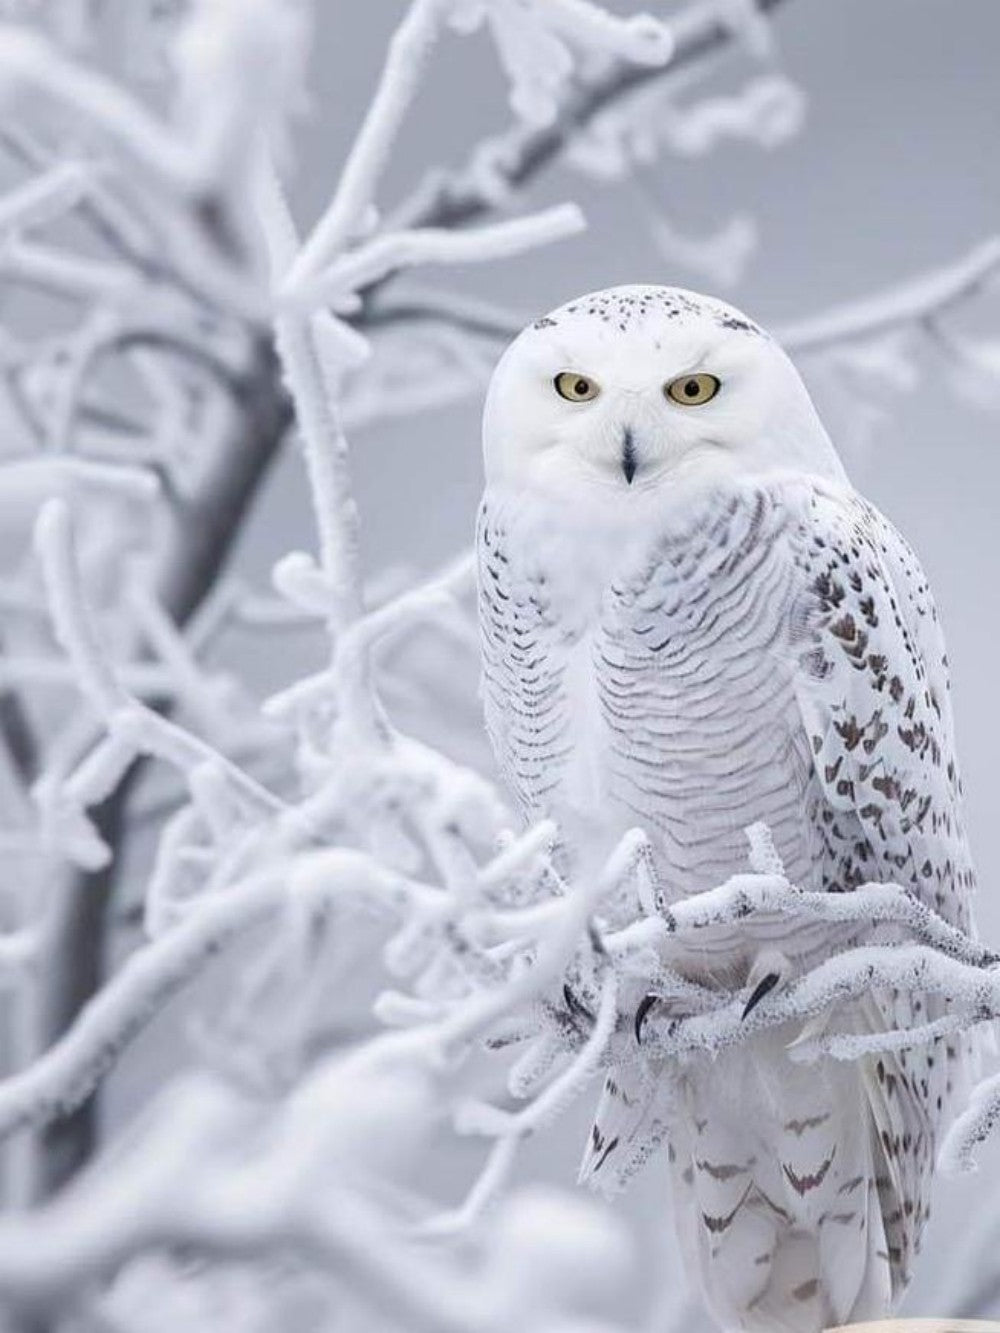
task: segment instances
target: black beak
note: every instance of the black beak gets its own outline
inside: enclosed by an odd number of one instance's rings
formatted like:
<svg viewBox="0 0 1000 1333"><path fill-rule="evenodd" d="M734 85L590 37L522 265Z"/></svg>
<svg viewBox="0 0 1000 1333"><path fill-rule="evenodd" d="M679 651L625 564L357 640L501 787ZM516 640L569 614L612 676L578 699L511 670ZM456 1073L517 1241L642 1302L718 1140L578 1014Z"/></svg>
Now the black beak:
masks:
<svg viewBox="0 0 1000 1333"><path fill-rule="evenodd" d="M638 465L632 433L629 428L625 428L622 440L622 447L621 464L623 473L628 484L631 485L637 470Z"/></svg>
<svg viewBox="0 0 1000 1333"><path fill-rule="evenodd" d="M780 978L778 973L769 973L762 978L747 1001L742 1014L742 1019L746 1019L762 998L776 986Z"/></svg>

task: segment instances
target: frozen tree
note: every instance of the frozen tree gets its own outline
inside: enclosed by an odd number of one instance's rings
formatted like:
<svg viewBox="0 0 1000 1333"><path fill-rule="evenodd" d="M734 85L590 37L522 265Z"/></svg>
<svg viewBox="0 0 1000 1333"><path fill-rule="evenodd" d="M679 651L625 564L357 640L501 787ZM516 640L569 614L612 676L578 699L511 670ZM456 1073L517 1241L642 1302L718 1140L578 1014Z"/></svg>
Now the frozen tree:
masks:
<svg viewBox="0 0 1000 1333"><path fill-rule="evenodd" d="M480 389L496 350L522 316L455 293L441 276L449 265L509 262L584 225L573 203L529 211L518 191L559 158L600 179L638 181L659 246L724 283L753 250L754 223L739 215L708 237L683 237L641 181L660 153L695 156L730 138L771 148L799 130L802 95L775 65L764 1L695 0L664 18L612 15L586 0L411 0L326 207L301 236L286 201L311 33L306 0L193 0L187 3L9 2L0 38L4 165L0 414L3 424L0 747L5 862L0 950L4 1027L0 1114L9 1215L0 1222L0 1305L9 1317L97 1329L322 1327L451 1330L666 1328L693 1315L670 1279L644 1312L632 1296L637 1255L623 1219L575 1191L510 1185L516 1155L610 1064L665 1069L794 1017L807 1020L878 982L940 992L948 1011L930 1028L885 1037L905 1045L1000 1014L997 960L888 884L831 899L790 886L762 828L748 830L748 873L697 899L664 907L638 828L594 877L569 883L556 827L520 827L489 778L464 762L446 722L448 663L469 650L471 559L461 552L431 580L402 584L363 567L347 433L388 412L415 412ZM949 269L785 330L785 342L838 387L859 431L868 420L857 379L906 388L919 338L944 348L962 386L986 393L997 369L993 344L961 340L946 319L996 275L1000 250L992 239ZM413 195L384 212L383 171L439 43L487 30L508 83L512 125L454 170L432 165ZM684 981L686 951L773 912L845 922L857 944L742 1020L742 997ZM264 473L290 431L299 437L313 505L314 551L291 551L274 567L272 589L247 588L226 570ZM170 1079L127 1128L98 1143L93 1094L126 1051L147 1041L180 991L188 990L198 1066ZM306 623L326 634L326 664L263 702L215 656L232 630L277 637ZM405 645L423 642L442 693L439 749L402 732L392 706L413 687ZM996 1122L1000 1093L984 1084L950 1147L963 1162ZM700 92L699 73L725 45L739 46L752 74L736 92ZM799 1045L801 1059L854 1059L861 1043L832 1024ZM433 1165L462 1141L475 1149L464 1190L443 1191ZM621 1182L655 1149L669 1113L669 1078L646 1136L636 1141ZM123 951L115 929L132 914L142 939ZM663 1002L634 1022L637 985Z"/></svg>

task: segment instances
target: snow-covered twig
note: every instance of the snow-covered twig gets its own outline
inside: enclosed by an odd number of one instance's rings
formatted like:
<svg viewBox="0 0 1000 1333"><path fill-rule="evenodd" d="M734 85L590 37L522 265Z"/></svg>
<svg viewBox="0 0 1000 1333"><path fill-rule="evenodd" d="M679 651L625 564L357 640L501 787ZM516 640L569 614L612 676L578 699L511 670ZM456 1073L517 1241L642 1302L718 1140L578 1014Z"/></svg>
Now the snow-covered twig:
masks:
<svg viewBox="0 0 1000 1333"><path fill-rule="evenodd" d="M64 57L52 43L18 25L6 24L0 30L0 82L5 83L8 96L21 86L34 87L60 102L76 114L83 115L142 165L185 193L203 183L188 146L173 137L144 106L116 84Z"/></svg>
<svg viewBox="0 0 1000 1333"><path fill-rule="evenodd" d="M392 598L382 606L367 612L342 632L337 648L337 664L315 675L304 677L287 689L271 697L264 705L265 716L280 718L288 716L312 701L318 701L335 689L345 661L364 658L381 644L406 631L418 623L429 623L455 609L457 596L470 589L474 580L474 562L470 553L463 553L432 578ZM291 583L296 584L301 606L307 606L303 578L315 572L310 565L302 566L299 561L292 576L286 560L280 567L280 577L288 592L292 593Z"/></svg>
<svg viewBox="0 0 1000 1333"><path fill-rule="evenodd" d="M883 292L802 320L777 330L776 337L793 354L810 354L836 345L868 339L902 326L919 326L922 322L939 317L983 290L992 281L1000 267L1000 238L991 237L983 241L958 260L890 288Z"/></svg>
<svg viewBox="0 0 1000 1333"><path fill-rule="evenodd" d="M281 911L289 903L289 890L282 870L274 870L232 888L228 894L205 903L197 912L153 943L138 951L83 1011L74 1027L25 1071L0 1081L0 1139L27 1125L38 1125L64 1114L85 1097L177 991L187 985L233 940ZM336 897L353 894L387 902L408 891L406 880L362 855L345 851L325 854L315 867L307 860L296 874L296 899L315 910Z"/></svg>
<svg viewBox="0 0 1000 1333"><path fill-rule="evenodd" d="M458 1128L464 1132L518 1138L543 1128L554 1120L591 1080L599 1066L614 1029L617 1010L617 985L614 973L609 971L602 984L600 1002L593 1027L586 1041L570 1065L545 1087L543 1091L526 1107L515 1113L502 1112L493 1107L472 1103L465 1104L459 1111Z"/></svg>
<svg viewBox="0 0 1000 1333"><path fill-rule="evenodd" d="M649 1053L665 1058L696 1050L718 1051L751 1039L756 1031L816 1015L845 1000L857 998L881 987L910 993L939 995L954 1003L966 1028L1000 1016L1000 971L969 966L921 945L859 946L818 965L771 1000L761 1002L745 1020L742 1000L725 997L715 1012L667 1020L650 1017L643 1029L643 1044ZM836 1041L816 1043L799 1051L803 1060L824 1053L840 1059L855 1059L860 1053L902 1046L892 1029L882 1034L839 1034ZM908 1031L908 1044L918 1045L946 1031L948 1027L922 1024Z"/></svg>
<svg viewBox="0 0 1000 1333"><path fill-rule="evenodd" d="M282 301L295 307L310 308L323 303L337 304L392 272L419 265L482 263L515 255L573 235L585 227L583 215L575 205L565 204L531 215L471 230L457 232L442 228L389 232L363 245L310 280L286 284L282 292Z"/></svg>
<svg viewBox="0 0 1000 1333"><path fill-rule="evenodd" d="M823 922L853 924L870 928L883 922L905 926L911 937L943 954L975 967L987 967L1000 962L999 956L942 919L906 889L888 883L865 883L848 894L833 894L797 889L781 876L759 874L735 877L724 884L675 904L666 912L663 930L667 933L689 932L740 921L752 913L801 914Z"/></svg>
<svg viewBox="0 0 1000 1333"><path fill-rule="evenodd" d="M975 1170L976 1154L982 1146L1000 1127L1000 1076L995 1075L984 1080L974 1089L969 1103L953 1123L941 1149L940 1164L946 1170L959 1172Z"/></svg>
<svg viewBox="0 0 1000 1333"><path fill-rule="evenodd" d="M93 172L83 163L68 161L55 164L34 178L0 196L0 231L5 232L13 228L23 231L39 226L73 208L86 194Z"/></svg>
<svg viewBox="0 0 1000 1333"><path fill-rule="evenodd" d="M333 199L302 246L288 276L293 285L317 273L340 252L363 225L373 205L377 185L408 108L418 90L427 61L440 30L448 8L447 0L415 0L391 38L384 68L366 116L343 169Z"/></svg>
<svg viewBox="0 0 1000 1333"><path fill-rule="evenodd" d="M805 356L872 339L898 328L918 328L928 320L935 320L988 288L1000 265L1000 241L990 237L959 259L888 288L883 292L777 328L774 337L792 354ZM423 292L419 288L405 298L378 299L358 317L361 327L381 328L396 323L419 323L422 319L452 323L471 332L501 340L511 339L531 320L530 312L512 312L491 304L471 302L439 292Z"/></svg>
<svg viewBox="0 0 1000 1333"><path fill-rule="evenodd" d="M639 88L684 69L688 64L705 59L734 39L734 28L718 5L696 2L674 15L664 23L670 34L670 58L651 65L619 60L588 78L563 103L551 124L518 124L502 136L479 147L465 170L458 173L433 172L389 221L394 228L413 228L430 226L459 227L476 221L548 168L587 124L605 108ZM756 0L756 8L762 16L776 9L783 0Z"/></svg>

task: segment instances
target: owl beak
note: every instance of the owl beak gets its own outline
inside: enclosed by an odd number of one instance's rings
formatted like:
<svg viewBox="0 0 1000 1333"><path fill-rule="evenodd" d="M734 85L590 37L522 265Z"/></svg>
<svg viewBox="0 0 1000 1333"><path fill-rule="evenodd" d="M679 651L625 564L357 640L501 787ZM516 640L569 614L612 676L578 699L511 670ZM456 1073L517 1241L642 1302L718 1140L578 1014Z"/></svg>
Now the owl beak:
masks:
<svg viewBox="0 0 1000 1333"><path fill-rule="evenodd" d="M638 467L638 461L631 429L626 427L623 432L622 441L621 464L622 471L627 483L631 486Z"/></svg>

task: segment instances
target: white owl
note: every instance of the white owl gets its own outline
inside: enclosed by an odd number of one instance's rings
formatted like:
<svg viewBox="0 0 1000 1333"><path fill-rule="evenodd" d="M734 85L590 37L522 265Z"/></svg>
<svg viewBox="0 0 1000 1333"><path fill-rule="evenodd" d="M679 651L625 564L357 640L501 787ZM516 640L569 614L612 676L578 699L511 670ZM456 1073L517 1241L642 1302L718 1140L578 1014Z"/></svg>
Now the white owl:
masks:
<svg viewBox="0 0 1000 1333"><path fill-rule="evenodd" d="M869 880L901 883L955 925L969 930L973 872L963 829L944 644L926 579L912 550L882 515L853 490L796 369L772 339L744 315L717 301L677 289L632 285L581 297L526 328L504 354L490 385L483 426L487 485L477 527L486 722L502 771L528 816L554 815L581 866L635 824L653 837L664 891L675 897L697 893L746 868L745 827L765 822L793 884L844 893ZM717 1319L728 1328L807 1330L886 1314L906 1284L925 1220L936 1143L967 1077L972 1050L964 1039L949 1039L852 1063L793 1064L785 1052L798 1030L779 1027L714 1058L705 1055L686 1066L668 1144L678 1232ZM694 980L760 993L833 950L837 942L813 938L809 957L778 939L736 939L705 959ZM623 1071L608 1079L583 1171L597 1182L626 1150L647 1104ZM849 1012L857 1030L892 1027L937 1013L935 997L875 992Z"/></svg>

